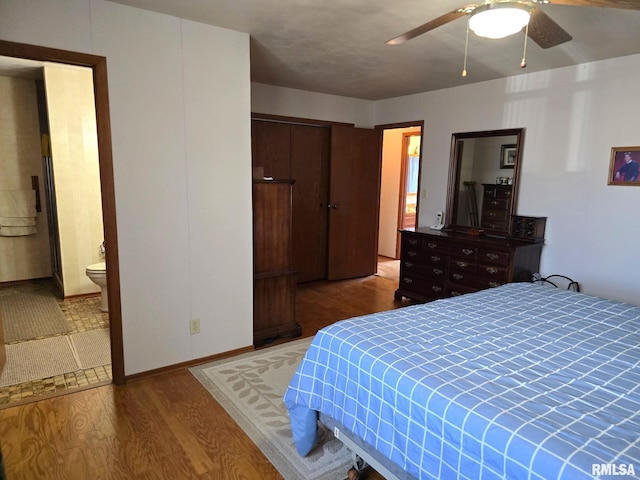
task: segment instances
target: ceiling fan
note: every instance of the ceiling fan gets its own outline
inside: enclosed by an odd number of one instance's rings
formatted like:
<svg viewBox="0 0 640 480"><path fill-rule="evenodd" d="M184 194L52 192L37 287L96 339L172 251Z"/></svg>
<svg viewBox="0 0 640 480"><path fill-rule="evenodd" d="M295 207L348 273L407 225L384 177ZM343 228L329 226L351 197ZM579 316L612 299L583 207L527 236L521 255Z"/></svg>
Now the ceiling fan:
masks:
<svg viewBox="0 0 640 480"><path fill-rule="evenodd" d="M553 20L541 9L538 5L550 4L572 6L595 7L640 10L640 0L497 0L486 0L482 3L463 6L434 19L386 42L390 45L398 45L461 17L469 15L469 28L478 35L493 38L501 38L519 32L526 26L529 37L544 49L556 46L571 40L572 36ZM481 18L490 16L503 17L501 25L506 27L505 34L500 33L501 36L493 36L493 33L483 32L474 28L474 23L480 23ZM508 10L520 18L520 23L512 23L519 21L506 19Z"/></svg>

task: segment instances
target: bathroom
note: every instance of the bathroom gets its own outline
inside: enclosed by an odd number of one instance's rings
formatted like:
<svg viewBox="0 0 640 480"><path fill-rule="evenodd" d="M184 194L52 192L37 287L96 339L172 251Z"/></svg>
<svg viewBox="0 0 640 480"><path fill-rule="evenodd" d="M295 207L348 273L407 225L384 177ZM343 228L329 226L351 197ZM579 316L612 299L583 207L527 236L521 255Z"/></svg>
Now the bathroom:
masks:
<svg viewBox="0 0 640 480"><path fill-rule="evenodd" d="M19 339L4 338L6 364L0 366L0 408L20 402L34 400L43 395L58 395L81 386L98 386L112 382L101 188L92 71L86 68L0 57L0 188L6 200L13 197L33 203L31 218L23 220L29 227L0 228L0 295L4 327L8 325L8 311L12 312L12 328L20 326ZM68 339L62 348L50 348L51 342L62 338ZM53 307L41 314L48 298L53 298Z"/></svg>
<svg viewBox="0 0 640 480"><path fill-rule="evenodd" d="M0 190L21 190L33 188L37 207L34 233L22 236L0 236L0 283L52 277L63 298L101 293L101 287L88 277L87 267L94 272L104 260L102 210L92 73L90 69L58 64L32 62L12 71L20 71L20 76L0 76L0 90L5 140L0 142L0 164L3 174L0 178Z"/></svg>

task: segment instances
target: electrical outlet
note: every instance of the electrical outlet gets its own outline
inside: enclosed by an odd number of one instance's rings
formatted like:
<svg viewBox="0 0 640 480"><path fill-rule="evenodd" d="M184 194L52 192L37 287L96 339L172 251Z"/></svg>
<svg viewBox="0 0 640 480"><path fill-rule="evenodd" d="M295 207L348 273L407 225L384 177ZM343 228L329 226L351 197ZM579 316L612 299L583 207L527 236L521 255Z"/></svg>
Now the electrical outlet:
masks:
<svg viewBox="0 0 640 480"><path fill-rule="evenodd" d="M190 331L191 335L200 333L200 320L199 318L195 318L190 320Z"/></svg>

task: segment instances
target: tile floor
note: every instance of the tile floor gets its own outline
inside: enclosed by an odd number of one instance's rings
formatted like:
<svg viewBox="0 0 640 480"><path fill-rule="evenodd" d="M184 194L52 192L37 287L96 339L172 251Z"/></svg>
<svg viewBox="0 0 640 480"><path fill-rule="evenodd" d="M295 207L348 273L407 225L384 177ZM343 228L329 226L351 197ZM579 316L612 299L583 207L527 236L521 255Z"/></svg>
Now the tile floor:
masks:
<svg viewBox="0 0 640 480"><path fill-rule="evenodd" d="M0 408L4 408L40 398L68 392L75 389L83 388L93 385L100 385L112 382L111 364L100 367L82 370L52 377L5 387L0 387ZM81 297L64 300L58 298L54 284L51 280L46 279L25 282L13 283L6 286L0 286L0 291L5 288L17 289L23 291L48 291L56 298L72 329L71 333L88 331L100 328L109 328L109 315L100 311L100 296Z"/></svg>

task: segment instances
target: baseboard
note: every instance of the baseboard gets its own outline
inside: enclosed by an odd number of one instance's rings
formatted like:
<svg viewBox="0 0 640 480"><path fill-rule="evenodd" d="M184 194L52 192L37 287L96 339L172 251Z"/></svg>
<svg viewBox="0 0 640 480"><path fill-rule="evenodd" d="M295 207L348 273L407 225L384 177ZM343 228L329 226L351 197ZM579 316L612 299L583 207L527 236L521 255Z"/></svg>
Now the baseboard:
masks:
<svg viewBox="0 0 640 480"><path fill-rule="evenodd" d="M255 347L252 345L249 346L213 355L171 365L130 375L125 375L124 379L124 383L128 383L140 380L162 374L181 369L188 368L202 364L222 359L249 352L254 351Z"/></svg>

